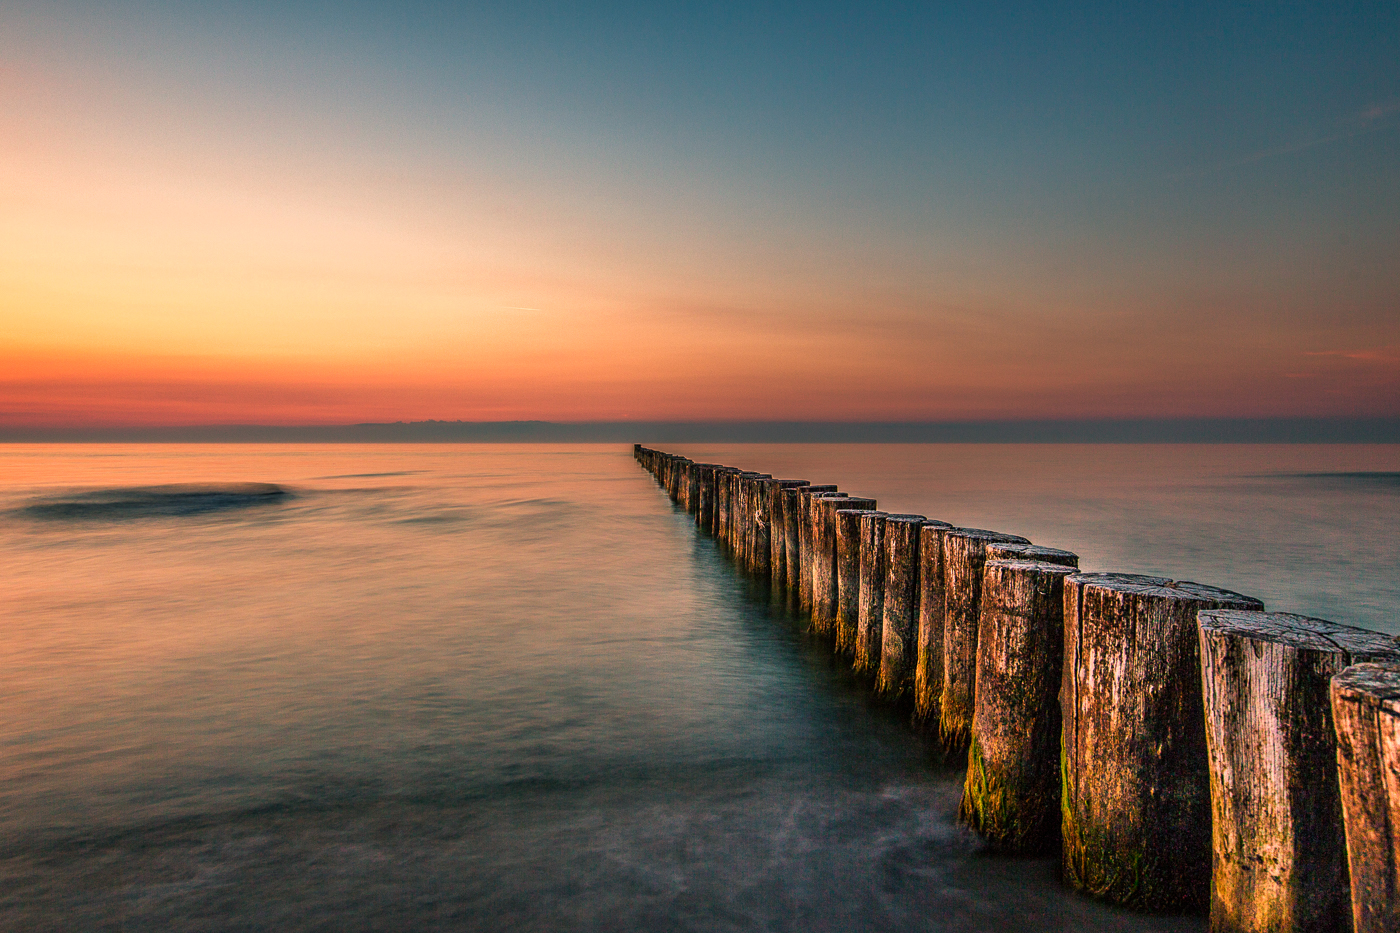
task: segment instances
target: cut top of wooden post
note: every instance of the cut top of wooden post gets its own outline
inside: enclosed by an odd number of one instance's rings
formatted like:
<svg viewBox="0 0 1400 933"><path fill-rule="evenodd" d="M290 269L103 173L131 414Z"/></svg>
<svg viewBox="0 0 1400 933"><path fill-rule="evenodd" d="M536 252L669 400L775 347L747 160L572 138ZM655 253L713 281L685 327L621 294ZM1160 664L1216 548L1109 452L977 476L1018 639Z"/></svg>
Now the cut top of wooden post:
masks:
<svg viewBox="0 0 1400 933"><path fill-rule="evenodd" d="M1147 575L1120 573L1093 573L1081 572L1071 576L1067 581L1084 588L1100 589L1138 597L1192 600L1208 603L1237 603L1249 607L1258 607L1247 611L1262 611L1263 604L1260 600L1231 591L1203 584Z"/></svg>
<svg viewBox="0 0 1400 933"><path fill-rule="evenodd" d="M1034 544L1009 541L988 541L986 548L986 558L989 562L995 560L1034 561L1078 568L1079 555L1066 550Z"/></svg>
<svg viewBox="0 0 1400 933"><path fill-rule="evenodd" d="M1371 662L1363 662L1352 666L1333 678L1332 687L1334 694L1365 707L1400 717L1400 664Z"/></svg>
<svg viewBox="0 0 1400 933"><path fill-rule="evenodd" d="M1371 660L1388 660L1400 655L1400 645L1394 637L1381 633L1296 614L1222 609L1203 609L1198 614L1198 622L1203 631L1212 634L1232 635L1254 641L1280 644L1290 647L1339 654L1344 666Z"/></svg>

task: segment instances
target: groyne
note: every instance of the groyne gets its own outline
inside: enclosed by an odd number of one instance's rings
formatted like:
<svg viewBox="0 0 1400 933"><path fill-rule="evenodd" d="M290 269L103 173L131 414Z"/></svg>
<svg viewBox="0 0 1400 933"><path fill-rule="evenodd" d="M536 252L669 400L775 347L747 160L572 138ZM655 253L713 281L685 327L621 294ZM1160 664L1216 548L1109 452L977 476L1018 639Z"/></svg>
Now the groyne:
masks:
<svg viewBox="0 0 1400 933"><path fill-rule="evenodd" d="M1060 853L1064 882L1088 894L1143 912L1208 911L1216 933L1306 931L1400 932L1400 643L1390 636L1286 613L1267 612L1259 599L1201 584L1134 574L1082 572L1075 554L1002 532L963 528L926 516L882 512L876 500L812 482L693 460L636 444L633 456L742 570L761 582L885 700L910 714L912 726L932 733L946 753L968 762L960 819L1005 852Z"/></svg>

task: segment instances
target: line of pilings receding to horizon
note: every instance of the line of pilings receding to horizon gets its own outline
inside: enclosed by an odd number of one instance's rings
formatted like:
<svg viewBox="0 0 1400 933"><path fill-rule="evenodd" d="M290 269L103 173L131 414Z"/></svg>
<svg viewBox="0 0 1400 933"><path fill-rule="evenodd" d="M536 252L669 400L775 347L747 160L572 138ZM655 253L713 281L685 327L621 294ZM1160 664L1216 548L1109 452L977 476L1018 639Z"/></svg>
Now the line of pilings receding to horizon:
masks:
<svg viewBox="0 0 1400 933"><path fill-rule="evenodd" d="M968 764L959 818L997 848L1012 853L1060 853L1065 884L1137 911L1208 911L1213 931L1400 931L1400 642L1387 635L1288 613L1266 612L1258 599L1200 584L1132 574L1079 572L1077 555L999 532L957 527L925 516L879 512L876 501L825 485L705 463L634 444L634 456L742 571L772 586L770 591L889 702L910 712L914 726L933 735L944 753Z"/></svg>

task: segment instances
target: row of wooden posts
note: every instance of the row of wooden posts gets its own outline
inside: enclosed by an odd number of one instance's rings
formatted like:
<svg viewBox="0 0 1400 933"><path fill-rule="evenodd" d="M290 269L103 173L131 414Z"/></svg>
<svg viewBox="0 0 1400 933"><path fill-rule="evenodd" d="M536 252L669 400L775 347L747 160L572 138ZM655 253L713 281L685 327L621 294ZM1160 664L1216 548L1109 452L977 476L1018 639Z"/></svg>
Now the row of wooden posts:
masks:
<svg viewBox="0 0 1400 933"><path fill-rule="evenodd" d="M916 724L933 732L946 752L968 759L960 818L995 845L1014 852L1061 852L1064 881L1082 891L1138 910L1209 910L1214 931L1400 931L1400 644L1390 636L1287 613L1267 613L1258 599L1203 585L1140 575L1079 572L1077 555L1004 533L957 527L919 515L881 513L875 501L822 485L705 463L635 445L634 456L738 565L763 581L887 699L910 708Z"/></svg>

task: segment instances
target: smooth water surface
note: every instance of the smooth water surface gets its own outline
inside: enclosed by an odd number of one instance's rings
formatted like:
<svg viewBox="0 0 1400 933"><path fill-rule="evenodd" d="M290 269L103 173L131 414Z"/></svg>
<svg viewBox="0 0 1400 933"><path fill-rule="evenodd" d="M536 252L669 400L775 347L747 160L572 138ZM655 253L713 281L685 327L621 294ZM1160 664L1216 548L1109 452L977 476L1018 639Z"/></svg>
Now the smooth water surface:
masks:
<svg viewBox="0 0 1400 933"><path fill-rule="evenodd" d="M0 447L0 699L0 930L1203 930L1198 918L1145 918L1113 911L1060 889L1052 861L997 858L955 824L961 773L934 763L930 750L740 578L621 448L597 446L13 446ZM1091 567L1161 570L1258 594L1282 607L1396 630L1396 484L1333 474L1397 471L1395 448L1033 448L1012 467L1005 447L751 447L705 452L733 464L834 482L892 505L1079 549Z"/></svg>

